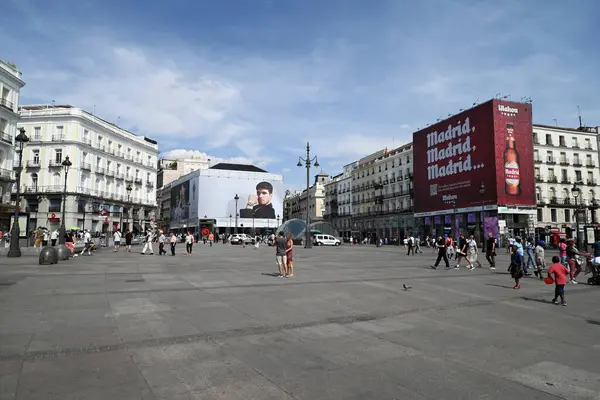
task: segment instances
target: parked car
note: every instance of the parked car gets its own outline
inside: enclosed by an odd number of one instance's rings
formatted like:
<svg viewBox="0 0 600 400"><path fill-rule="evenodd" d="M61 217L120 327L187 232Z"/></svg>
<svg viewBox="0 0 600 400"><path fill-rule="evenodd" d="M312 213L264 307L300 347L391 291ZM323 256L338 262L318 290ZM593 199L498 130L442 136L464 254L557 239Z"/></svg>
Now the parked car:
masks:
<svg viewBox="0 0 600 400"><path fill-rule="evenodd" d="M254 238L249 236L245 234L235 234L231 236L230 241L231 244L240 244L244 243L249 244L254 244L255 240Z"/></svg>
<svg viewBox="0 0 600 400"><path fill-rule="evenodd" d="M332 236L319 234L320 235L314 235L313 240L313 244L318 246L327 245L334 246L338 246L342 243L341 242L340 240Z"/></svg>

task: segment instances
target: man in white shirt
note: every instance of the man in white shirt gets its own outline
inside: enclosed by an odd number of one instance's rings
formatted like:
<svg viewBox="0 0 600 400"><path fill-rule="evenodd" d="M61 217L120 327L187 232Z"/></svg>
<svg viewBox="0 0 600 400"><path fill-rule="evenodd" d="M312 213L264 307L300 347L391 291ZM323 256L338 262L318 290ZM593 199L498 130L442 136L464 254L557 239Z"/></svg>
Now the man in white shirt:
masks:
<svg viewBox="0 0 600 400"><path fill-rule="evenodd" d="M51 244L52 246L56 246L59 235L58 229L54 229L56 230L52 231L50 239L51 239Z"/></svg>
<svg viewBox="0 0 600 400"><path fill-rule="evenodd" d="M114 232L113 236L114 248L115 248L114 252L118 252L118 251L120 247L121 237L122 237L121 233L119 229L118 229Z"/></svg>
<svg viewBox="0 0 600 400"><path fill-rule="evenodd" d="M160 231L160 235L158 239L159 247L159 256L163 256L162 255L167 253L165 249L164 251L164 245L167 239L163 232L164 231Z"/></svg>
<svg viewBox="0 0 600 400"><path fill-rule="evenodd" d="M149 249L150 251L150 255L153 255L153 247L152 243L153 239L153 234L151 230L148 230L145 237L144 241L145 241L143 249L141 253L142 255L146 255L146 250Z"/></svg>
<svg viewBox="0 0 600 400"><path fill-rule="evenodd" d="M91 235L88 230L85 230L83 237L84 242L85 246L80 255L82 255L87 251L89 256L93 255L91 251L93 243L92 240Z"/></svg>

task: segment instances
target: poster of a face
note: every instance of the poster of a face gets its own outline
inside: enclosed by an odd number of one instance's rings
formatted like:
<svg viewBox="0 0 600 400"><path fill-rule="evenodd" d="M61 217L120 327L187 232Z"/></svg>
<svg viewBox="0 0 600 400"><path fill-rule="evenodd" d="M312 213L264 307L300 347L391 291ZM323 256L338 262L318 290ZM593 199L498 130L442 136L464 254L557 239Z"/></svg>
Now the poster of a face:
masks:
<svg viewBox="0 0 600 400"><path fill-rule="evenodd" d="M276 219L277 215L282 215L283 191L283 184L282 180L268 179L273 175L269 175L261 179L240 179L209 176L201 176L197 178L197 185L198 208L196 212L200 219L205 215L209 218L222 218L231 216L246 219ZM193 189L194 181L190 185ZM238 201L234 200L237 195Z"/></svg>
<svg viewBox="0 0 600 400"><path fill-rule="evenodd" d="M187 219L190 217L189 212L190 199L189 186L190 181L186 181L171 188L171 220L176 221Z"/></svg>

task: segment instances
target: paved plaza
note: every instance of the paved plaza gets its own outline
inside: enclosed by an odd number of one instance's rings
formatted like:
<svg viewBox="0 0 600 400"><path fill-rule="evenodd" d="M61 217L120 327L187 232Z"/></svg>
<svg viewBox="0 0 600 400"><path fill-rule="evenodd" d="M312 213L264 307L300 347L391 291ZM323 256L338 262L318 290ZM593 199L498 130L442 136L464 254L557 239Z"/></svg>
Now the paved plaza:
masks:
<svg viewBox="0 0 600 400"><path fill-rule="evenodd" d="M93 256L72 259L53 266L39 266L33 254L17 259L0 258L0 400L15 399L113 399L278 399L600 399L600 287L567 285L567 308L549 304L554 288L532 277L524 279L521 290L512 290L513 283L506 272L507 256L502 252L496 272L483 267L473 271L429 269L435 255L428 248L423 255L407 257L398 247L353 247L295 249L296 278L276 278L274 249L197 245L193 256L162 257L101 250Z"/></svg>

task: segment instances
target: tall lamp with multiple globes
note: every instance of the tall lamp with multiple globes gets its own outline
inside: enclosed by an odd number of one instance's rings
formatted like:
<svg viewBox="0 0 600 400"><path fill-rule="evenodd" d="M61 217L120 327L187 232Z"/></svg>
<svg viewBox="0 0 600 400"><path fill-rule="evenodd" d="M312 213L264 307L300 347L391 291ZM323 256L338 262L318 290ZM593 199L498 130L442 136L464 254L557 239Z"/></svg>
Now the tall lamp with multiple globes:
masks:
<svg viewBox="0 0 600 400"><path fill-rule="evenodd" d="M127 199L128 203L130 203L130 199L131 193L133 189L131 183L128 183L126 187L127 195ZM132 227L128 226L130 225L129 216L131 212L131 204L129 204L128 214L127 217L128 229L130 232L134 232L133 231Z"/></svg>
<svg viewBox="0 0 600 400"><path fill-rule="evenodd" d="M484 228L485 230L484 223L484 202L483 198L486 190L485 186L483 182L481 182L479 188L479 192L481 196L482 199L481 204L481 233L482 247L485 240L485 235Z"/></svg>
<svg viewBox="0 0 600 400"><path fill-rule="evenodd" d="M66 204L67 184L68 174L69 170L72 165L68 155L67 155L63 161L62 164L65 174L63 193L62 205L62 209L61 224L59 230L59 244L64 245L65 243L65 239L66 229L65 225L66 211Z"/></svg>
<svg viewBox="0 0 600 400"><path fill-rule="evenodd" d="M20 180L22 169L23 148L25 143L29 141L24 128L20 128L19 133L15 138L15 141L19 148L19 162L16 174L16 192L14 216L13 227L10 236L11 237L9 250L6 257L21 257L20 242L19 210L20 198Z"/></svg>
<svg viewBox="0 0 600 400"><path fill-rule="evenodd" d="M580 210L578 201L581 193L581 190L574 184L572 188L571 189L572 194L575 200L575 209L576 231L576 244L578 248L581 248L580 237L579 230L580 232L579 221L579 214Z"/></svg>
<svg viewBox="0 0 600 400"><path fill-rule="evenodd" d="M239 214L238 209L238 205L239 197L237 193L234 198L235 202L235 213L236 211L235 218L235 231L234 231L237 235L238 231L238 220Z"/></svg>
<svg viewBox="0 0 600 400"><path fill-rule="evenodd" d="M307 141L306 150L306 158L299 157L299 160L297 164L298 167L306 167L306 188L307 194L306 211L305 244L304 248L312 248L311 232L310 225L310 169L312 164L315 167L319 167L318 159L316 155L311 158L310 151L310 145Z"/></svg>

